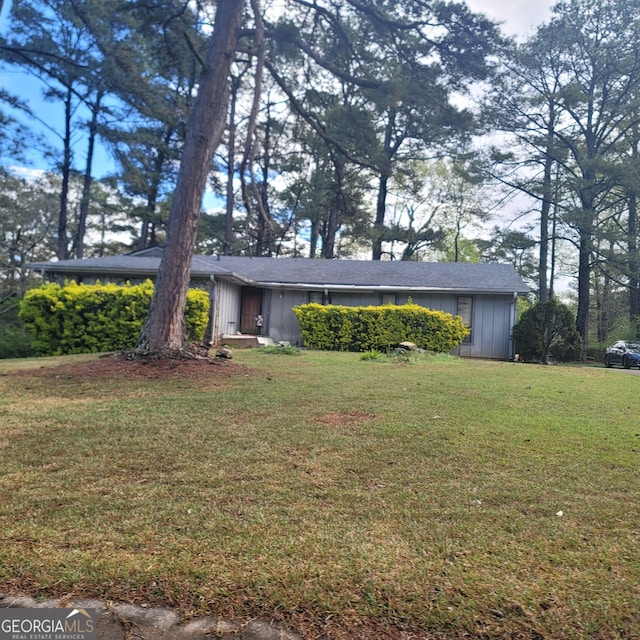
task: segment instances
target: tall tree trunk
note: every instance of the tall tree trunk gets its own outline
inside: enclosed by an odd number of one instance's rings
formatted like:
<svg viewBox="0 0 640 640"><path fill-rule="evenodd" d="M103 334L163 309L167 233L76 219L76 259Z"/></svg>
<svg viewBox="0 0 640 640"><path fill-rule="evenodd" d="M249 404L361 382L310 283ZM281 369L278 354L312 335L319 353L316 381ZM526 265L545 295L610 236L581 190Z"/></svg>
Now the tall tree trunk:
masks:
<svg viewBox="0 0 640 640"><path fill-rule="evenodd" d="M78 227L76 235L76 257L81 260L84 256L84 239L86 231L86 224L90 203L90 196L92 181L92 166L98 126L98 116L103 95L102 91L98 91L95 102L92 106L92 115L89 127L89 134L87 156L84 175L82 196L78 221Z"/></svg>
<svg viewBox="0 0 640 640"><path fill-rule="evenodd" d="M549 123L547 129L547 134L544 165L541 209L540 222L540 242L538 272L539 300L543 303L547 301L549 297L547 274L548 268L549 238L549 216L552 204L551 200L552 188L552 172L554 160L553 155L553 148L555 121L555 117L553 104L550 104L549 111Z"/></svg>
<svg viewBox="0 0 640 640"><path fill-rule="evenodd" d="M160 191L163 173L163 168L167 159L169 146L175 131L173 125L168 125L164 133L163 140L163 146L159 145L153 164L151 179L147 193L147 199L141 227L140 236L138 240L138 249L142 250L155 243L155 220L158 198Z"/></svg>
<svg viewBox="0 0 640 640"><path fill-rule="evenodd" d="M318 218L311 220L310 229L309 254L309 258L314 259L316 256L318 243L319 233L318 231L319 227L319 223Z"/></svg>
<svg viewBox="0 0 640 640"><path fill-rule="evenodd" d="M590 295L591 277L591 258L593 238L596 216L594 209L596 194L598 190L596 171L594 167L596 157L593 127L593 106L590 102L589 107L588 123L585 134L585 159L582 171L582 186L580 190L580 202L582 211L579 229L578 295L578 301L576 317L577 328L582 340L582 361L586 360L589 330Z"/></svg>
<svg viewBox="0 0 640 640"><path fill-rule="evenodd" d="M337 231L338 203L335 198L331 200L329 210L329 218L326 225L322 251L324 259L335 259L335 238Z"/></svg>
<svg viewBox="0 0 640 640"><path fill-rule="evenodd" d="M629 314L631 326L635 326L640 317L640 263L638 255L638 210L637 205L638 201L637 190L633 187L628 194L628 244L629 294ZM632 142L632 157L633 167L637 166L639 154L639 142L636 136Z"/></svg>
<svg viewBox="0 0 640 640"><path fill-rule="evenodd" d="M69 87L65 96L64 107L64 120L65 126L63 138L63 160L61 169L62 177L62 182L60 196L60 206L58 220L57 254L58 260L63 260L67 258L67 232L68 210L68 198L70 179L72 155L71 148L71 122L73 106L72 102L73 92Z"/></svg>
<svg viewBox="0 0 640 640"><path fill-rule="evenodd" d="M392 173L392 159L395 152L392 143L392 138L396 120L396 113L394 109L391 109L386 127L384 143L384 161L380 171L376 208L376 216L374 226L374 232L372 256L373 260L380 260L382 255L382 240L386 211L386 202L390 180Z"/></svg>
<svg viewBox="0 0 640 640"><path fill-rule="evenodd" d="M258 225L260 232L260 250L259 255L271 257L276 253L274 229L268 194L269 177L271 168L271 138L272 122L270 116L270 104L267 104L266 121L262 128L263 130L263 145L264 149L261 167L261 178L259 184L255 181L252 174L252 188L258 207L260 218L263 222Z"/></svg>
<svg viewBox="0 0 640 640"><path fill-rule="evenodd" d="M602 343L607 340L611 327L613 293L612 288L613 282L606 269L594 272L591 277L592 295L592 301L591 305L596 324L596 334L598 342ZM602 255L607 252L610 255L614 255L615 247L615 240L609 239L607 248L603 246L606 242L603 238L599 243L595 250L598 255Z"/></svg>
<svg viewBox="0 0 640 640"><path fill-rule="evenodd" d="M628 213L629 219L628 240L629 262L628 266L629 270L629 316L632 323L637 322L640 315L640 265L638 257L638 219L637 196L635 193L631 193L628 198Z"/></svg>
<svg viewBox="0 0 640 640"><path fill-rule="evenodd" d="M382 255L382 238L384 230L384 224L386 208L386 200L388 191L389 176L386 171L381 174L379 178L377 199L376 208L376 216L374 226L374 233L372 257L373 260L380 260Z"/></svg>
<svg viewBox="0 0 640 640"><path fill-rule="evenodd" d="M245 4L245 0L218 0L213 34L210 40L196 100L191 114L170 215L166 244L150 309L135 349L138 354L153 352L169 352L183 349L186 341L184 314L192 258L202 204L202 198L214 151L220 143L224 131L229 103L229 75L237 40L237 32Z"/></svg>
<svg viewBox="0 0 640 640"><path fill-rule="evenodd" d="M560 171L560 165L556 165L554 190L551 225L551 254L550 267L549 284L548 299L554 298L555 292L556 258L558 214L559 189Z"/></svg>
<svg viewBox="0 0 640 640"><path fill-rule="evenodd" d="M336 237L338 230L338 223L340 207L340 202L342 198L344 182L343 178L344 170L344 162L342 158L339 154L334 154L333 162L334 166L334 172L333 191L330 203L329 217L327 222L325 235L323 243L323 258L328 259L335 259L335 249Z"/></svg>
<svg viewBox="0 0 640 640"><path fill-rule="evenodd" d="M583 228L580 232L578 273L578 304L576 318L576 327L582 339L583 352L581 360L586 360L589 323L590 297L590 284L591 268L590 264L592 235L590 230Z"/></svg>
<svg viewBox="0 0 640 640"><path fill-rule="evenodd" d="M224 230L223 255L231 255L233 250L233 228L234 198L235 155L236 128L235 121L237 98L240 82L240 78L234 78L232 82L230 102L228 143L227 177L226 194L225 225Z"/></svg>
<svg viewBox="0 0 640 640"><path fill-rule="evenodd" d="M460 256L460 250L461 228L461 220L459 215L456 220L454 238L453 242L454 246L454 262L459 262Z"/></svg>

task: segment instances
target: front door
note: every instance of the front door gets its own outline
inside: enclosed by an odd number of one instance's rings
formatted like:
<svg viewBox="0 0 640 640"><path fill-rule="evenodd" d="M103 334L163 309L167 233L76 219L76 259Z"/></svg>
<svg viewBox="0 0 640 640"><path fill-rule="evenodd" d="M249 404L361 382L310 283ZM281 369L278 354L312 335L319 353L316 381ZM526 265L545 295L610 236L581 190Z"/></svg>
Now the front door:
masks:
<svg viewBox="0 0 640 640"><path fill-rule="evenodd" d="M260 335L262 332L262 323L263 325L262 313L263 293L262 289L251 287L243 287L241 294L240 327L240 332L244 334L249 334Z"/></svg>

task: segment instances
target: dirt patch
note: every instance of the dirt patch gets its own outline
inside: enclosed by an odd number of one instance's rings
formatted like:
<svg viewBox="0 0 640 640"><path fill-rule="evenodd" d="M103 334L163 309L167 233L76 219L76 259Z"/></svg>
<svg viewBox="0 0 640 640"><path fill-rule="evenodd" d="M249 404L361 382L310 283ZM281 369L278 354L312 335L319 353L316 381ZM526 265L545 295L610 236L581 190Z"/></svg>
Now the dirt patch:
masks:
<svg viewBox="0 0 640 640"><path fill-rule="evenodd" d="M237 376L245 376L254 374L251 369L225 358L211 358L207 357L191 358L146 358L130 359L124 354L119 353L104 356L87 362L17 371L11 375L35 376L84 380L114 378L129 380L199 379L226 378Z"/></svg>
<svg viewBox="0 0 640 640"><path fill-rule="evenodd" d="M314 421L318 423L333 427L356 426L367 422L375 418L375 414L360 412L337 412L320 415L314 418Z"/></svg>

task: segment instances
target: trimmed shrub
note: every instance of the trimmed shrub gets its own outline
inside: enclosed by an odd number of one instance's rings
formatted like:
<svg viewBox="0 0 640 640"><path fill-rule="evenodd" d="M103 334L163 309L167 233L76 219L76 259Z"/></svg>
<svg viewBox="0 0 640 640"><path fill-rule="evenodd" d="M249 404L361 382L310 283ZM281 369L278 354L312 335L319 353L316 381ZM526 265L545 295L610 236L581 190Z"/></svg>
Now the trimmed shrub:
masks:
<svg viewBox="0 0 640 640"><path fill-rule="evenodd" d="M470 331L459 316L453 316L445 312L432 310L415 304L357 307L309 303L292 308L299 322L304 343L309 347L324 350L351 351L368 352L373 350L385 352L405 341L410 341L423 349L438 352L448 352L455 348Z"/></svg>
<svg viewBox="0 0 640 640"><path fill-rule="evenodd" d="M28 291L21 304L20 317L25 324L32 340L32 347L37 355L60 355L76 353L115 351L131 347L135 344L147 314L153 294L154 284L148 280L138 285L93 284L88 285L71 282L63 286L53 283ZM188 291L185 315L188 340L195 342L201 340L208 321L209 296L206 291L193 289Z"/></svg>
<svg viewBox="0 0 640 640"><path fill-rule="evenodd" d="M553 297L545 303L538 302L522 314L522 316L513 329L513 335L516 350L524 361L547 363L551 356L559 361L565 361L579 360L582 352L582 342L576 327L575 318L569 308Z"/></svg>
<svg viewBox="0 0 640 640"><path fill-rule="evenodd" d="M11 358L22 358L34 355L31 345L31 341L24 325L18 317L20 302L19 297L15 296L0 303L0 359Z"/></svg>

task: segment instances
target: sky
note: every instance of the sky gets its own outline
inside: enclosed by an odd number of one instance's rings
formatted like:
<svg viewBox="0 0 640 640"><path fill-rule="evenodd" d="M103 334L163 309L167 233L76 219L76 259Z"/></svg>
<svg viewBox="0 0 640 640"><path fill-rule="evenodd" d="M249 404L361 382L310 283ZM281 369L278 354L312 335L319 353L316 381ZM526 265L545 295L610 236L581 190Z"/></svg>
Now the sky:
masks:
<svg viewBox="0 0 640 640"><path fill-rule="evenodd" d="M539 24L549 18L551 8L556 0L467 0L467 4L473 11L484 14L489 18L501 24L503 29L508 35L519 38L524 38ZM11 1L7 0L3 2L0 0L0 4L3 8L0 12L0 32L4 32Z"/></svg>
<svg viewBox="0 0 640 640"><path fill-rule="evenodd" d="M534 31L537 26L548 20L551 14L551 7L555 4L555 0L467 0L466 4L475 12L484 14L490 19L500 24L506 34L519 40L524 39Z"/></svg>

